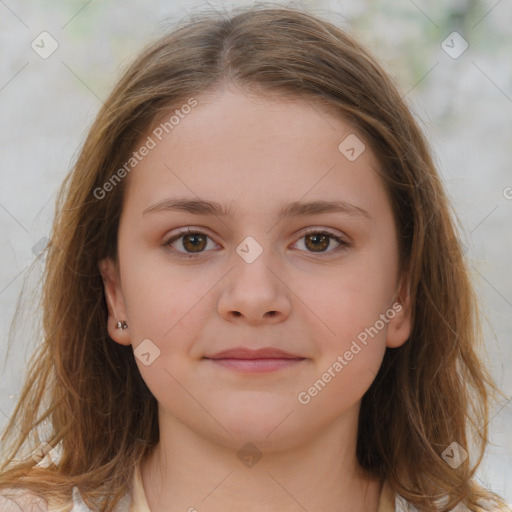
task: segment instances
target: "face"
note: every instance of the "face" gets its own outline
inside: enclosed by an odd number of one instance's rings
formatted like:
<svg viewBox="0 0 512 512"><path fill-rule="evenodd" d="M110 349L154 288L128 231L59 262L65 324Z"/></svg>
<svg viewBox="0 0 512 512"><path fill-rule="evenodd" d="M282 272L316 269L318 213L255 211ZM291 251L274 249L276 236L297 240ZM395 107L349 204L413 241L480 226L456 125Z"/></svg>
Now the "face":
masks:
<svg viewBox="0 0 512 512"><path fill-rule="evenodd" d="M313 103L250 96L238 90L228 88L207 99L198 98L198 104L160 141L155 135L155 126L141 140L151 136L156 144L128 176L118 234L118 261L104 260L100 264L109 305L109 334L115 342L133 346L139 371L159 404L159 416L227 445L240 446L240 441L296 445L348 417L355 421L360 401L378 372L386 347L396 347L407 341L410 331L406 280L402 278L398 264L397 233L387 193L376 171L379 165L363 137L337 115ZM288 353L292 360L262 355L259 361L244 362L239 354L213 359L219 352L241 347L251 350L271 347ZM218 203L226 212L218 211L184 202L199 201ZM299 203L338 202L338 209L317 205L299 207ZM115 329L116 319L127 321L128 329ZM172 207L179 198L182 207Z"/></svg>

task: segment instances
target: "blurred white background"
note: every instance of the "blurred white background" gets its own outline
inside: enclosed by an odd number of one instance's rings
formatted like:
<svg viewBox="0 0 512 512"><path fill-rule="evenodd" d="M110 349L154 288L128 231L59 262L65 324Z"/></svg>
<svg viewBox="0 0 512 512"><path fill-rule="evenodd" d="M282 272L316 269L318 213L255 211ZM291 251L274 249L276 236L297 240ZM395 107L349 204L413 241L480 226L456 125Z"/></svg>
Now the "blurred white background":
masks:
<svg viewBox="0 0 512 512"><path fill-rule="evenodd" d="M409 0L312 0L302 4L349 31L370 48L394 78L431 143L439 169L465 231L463 239L487 320L486 341L493 376L507 397L495 405L490 427L492 443L478 472L479 481L512 502L512 373L506 369L512 364L512 273L509 266L512 243L512 3L508 1L447 0L443 1ZM168 25L194 11L245 5L251 2L132 0L101 2L97 0L45 0L37 3L26 0L0 0L0 248L0 354L5 362L8 332L26 271L32 263L36 272L43 267L37 255L50 231L56 191L68 170L98 109L126 65L143 46L163 33ZM0 428L6 425L23 380L26 362L39 339L20 336L13 348L7 364L0 369ZM57 50L44 60L30 44L45 30L58 44ZM51 49L50 38L44 48Z"/></svg>

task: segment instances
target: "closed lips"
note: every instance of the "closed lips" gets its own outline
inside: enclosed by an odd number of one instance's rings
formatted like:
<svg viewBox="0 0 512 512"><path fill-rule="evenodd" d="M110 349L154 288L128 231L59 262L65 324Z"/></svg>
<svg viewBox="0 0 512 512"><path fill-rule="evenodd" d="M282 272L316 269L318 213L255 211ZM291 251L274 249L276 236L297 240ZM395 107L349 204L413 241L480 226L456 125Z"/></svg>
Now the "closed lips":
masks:
<svg viewBox="0 0 512 512"><path fill-rule="evenodd" d="M299 355L286 352L277 348L269 347L255 350L239 347L238 348L230 349L220 352L210 356L206 356L207 359L238 359L242 360L261 359L305 359Z"/></svg>

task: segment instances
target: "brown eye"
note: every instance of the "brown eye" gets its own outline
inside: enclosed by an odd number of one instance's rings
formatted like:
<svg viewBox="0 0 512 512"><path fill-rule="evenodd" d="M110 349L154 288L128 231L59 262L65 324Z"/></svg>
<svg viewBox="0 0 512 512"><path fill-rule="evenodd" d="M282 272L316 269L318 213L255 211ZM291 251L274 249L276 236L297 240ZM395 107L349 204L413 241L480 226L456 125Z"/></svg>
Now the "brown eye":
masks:
<svg viewBox="0 0 512 512"><path fill-rule="evenodd" d="M164 244L166 246L170 246L173 251L179 256L187 257L196 254L200 254L204 253L208 243L209 236L201 232L197 231L187 230L187 231L179 233ZM181 239L181 243L177 242Z"/></svg>
<svg viewBox="0 0 512 512"><path fill-rule="evenodd" d="M202 232L198 231L193 231L189 229L176 235L166 242L164 246L169 247L178 256L188 258L194 255L206 254L208 242L209 236ZM351 244L341 237L329 232L312 230L300 238L300 241L304 240L305 252L314 253L321 255L335 253L348 248ZM333 239L338 245L331 249ZM181 243L177 242L181 239Z"/></svg>
<svg viewBox="0 0 512 512"><path fill-rule="evenodd" d="M330 241L330 237L323 234L309 234L305 236L305 238L307 247L315 252L322 252L326 250L329 246Z"/></svg>
<svg viewBox="0 0 512 512"><path fill-rule="evenodd" d="M311 230L303 236L300 240L304 240L304 244L306 252L321 254L325 253L328 254L333 253L348 247L349 243L345 241L341 237L329 232ZM333 239L338 245L328 251L332 244Z"/></svg>
<svg viewBox="0 0 512 512"><path fill-rule="evenodd" d="M199 252L206 247L206 237L201 234L187 234L182 237L183 239L182 244L184 248L188 251L193 252Z"/></svg>

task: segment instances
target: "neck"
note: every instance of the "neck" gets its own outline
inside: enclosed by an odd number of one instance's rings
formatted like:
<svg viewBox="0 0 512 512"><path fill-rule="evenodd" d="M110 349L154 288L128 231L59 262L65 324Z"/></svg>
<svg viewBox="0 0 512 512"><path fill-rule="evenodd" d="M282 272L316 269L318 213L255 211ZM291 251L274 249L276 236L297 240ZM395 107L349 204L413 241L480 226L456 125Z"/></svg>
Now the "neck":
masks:
<svg viewBox="0 0 512 512"><path fill-rule="evenodd" d="M377 478L367 473L358 465L355 452L357 429L343 429L343 419L333 423L323 432L312 437L305 442L283 449L283 443L274 436L273 443L265 439L247 443L243 441L225 443L213 441L194 432L173 417L166 417L164 422L160 414L161 437L159 442L141 463L142 479L147 501L152 512L169 512L205 510L216 512L241 508L248 512L282 512L304 510L328 510L333 511L376 512L383 483Z"/></svg>

